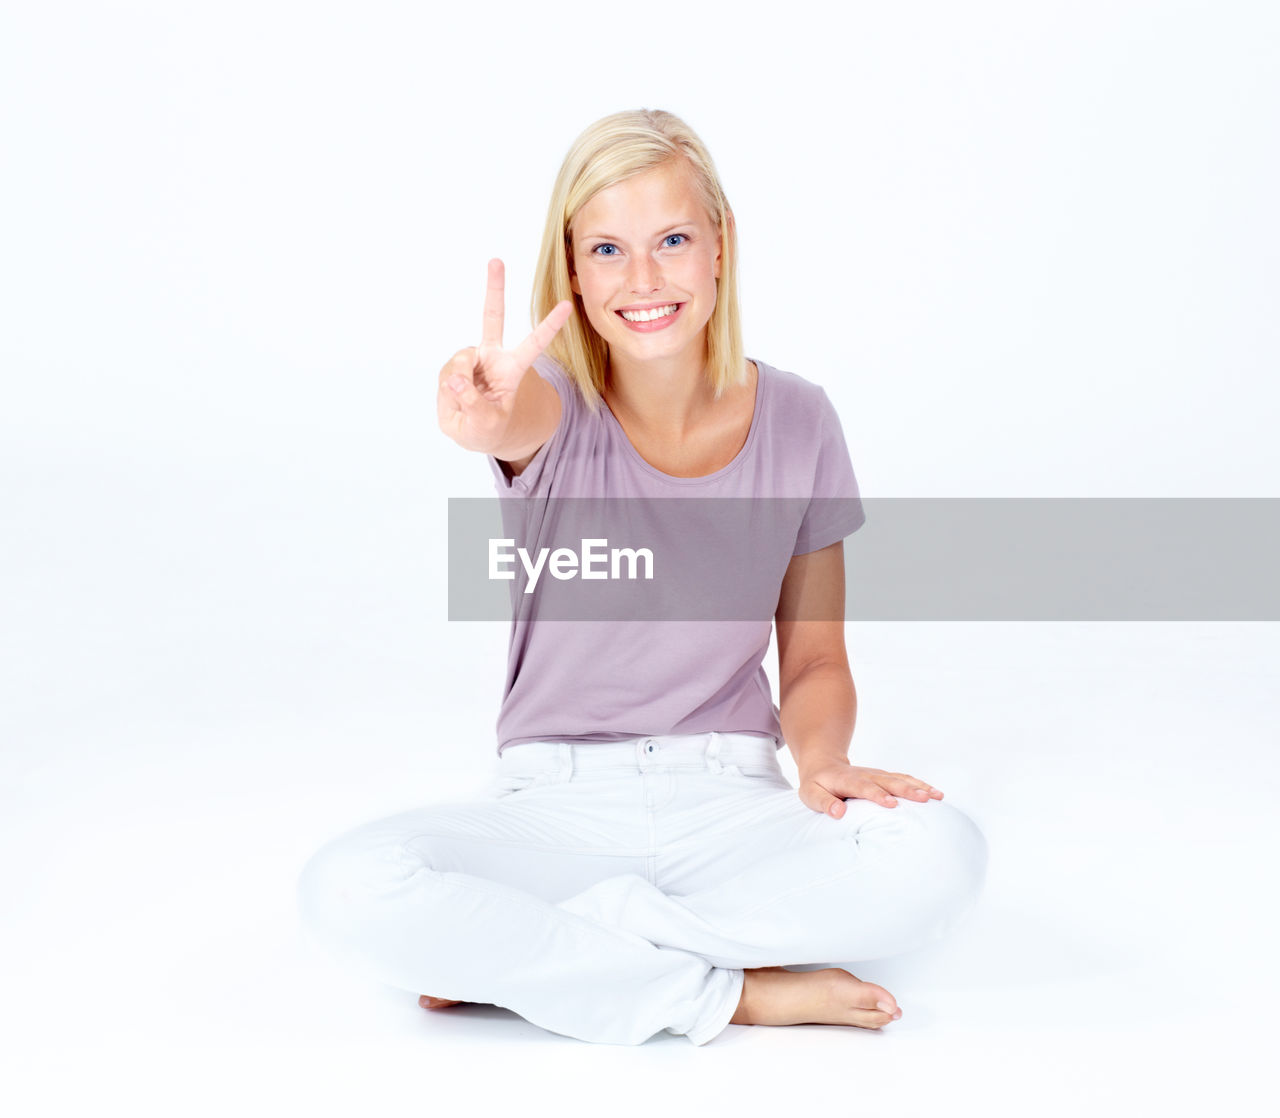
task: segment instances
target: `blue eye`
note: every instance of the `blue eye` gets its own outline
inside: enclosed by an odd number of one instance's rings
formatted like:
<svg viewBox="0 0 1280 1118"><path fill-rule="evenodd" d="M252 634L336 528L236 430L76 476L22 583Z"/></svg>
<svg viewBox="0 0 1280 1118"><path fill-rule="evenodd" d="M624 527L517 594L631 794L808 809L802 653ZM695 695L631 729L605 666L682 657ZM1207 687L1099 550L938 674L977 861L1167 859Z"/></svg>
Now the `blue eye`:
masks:
<svg viewBox="0 0 1280 1118"><path fill-rule="evenodd" d="M609 242L598 245L591 251L595 254L606 256L616 255L617 251L617 247ZM603 251L607 249L612 251Z"/></svg>
<svg viewBox="0 0 1280 1118"><path fill-rule="evenodd" d="M664 239L664 244L667 247L679 247L679 245L688 239L685 234L673 234ZM671 242L677 242L674 244Z"/></svg>

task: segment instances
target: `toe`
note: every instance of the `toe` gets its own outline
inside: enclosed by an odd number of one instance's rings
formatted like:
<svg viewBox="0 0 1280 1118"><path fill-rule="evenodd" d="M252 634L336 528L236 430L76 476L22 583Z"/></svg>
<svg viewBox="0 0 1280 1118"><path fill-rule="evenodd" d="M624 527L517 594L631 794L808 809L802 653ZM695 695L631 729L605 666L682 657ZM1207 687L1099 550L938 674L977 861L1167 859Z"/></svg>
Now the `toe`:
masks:
<svg viewBox="0 0 1280 1118"><path fill-rule="evenodd" d="M899 1012L899 1007L893 995L883 987L872 983L867 983L863 995L858 999L858 1003L862 1008L880 1010L891 1017Z"/></svg>
<svg viewBox="0 0 1280 1118"><path fill-rule="evenodd" d="M867 983L856 1001L856 1007L875 1014L882 1024L898 1019L901 1015L901 1010L892 994L879 985Z"/></svg>
<svg viewBox="0 0 1280 1118"><path fill-rule="evenodd" d="M853 1023L859 1027L877 1030L881 1028L892 1020L891 1016L879 1010L853 1009L852 1013Z"/></svg>

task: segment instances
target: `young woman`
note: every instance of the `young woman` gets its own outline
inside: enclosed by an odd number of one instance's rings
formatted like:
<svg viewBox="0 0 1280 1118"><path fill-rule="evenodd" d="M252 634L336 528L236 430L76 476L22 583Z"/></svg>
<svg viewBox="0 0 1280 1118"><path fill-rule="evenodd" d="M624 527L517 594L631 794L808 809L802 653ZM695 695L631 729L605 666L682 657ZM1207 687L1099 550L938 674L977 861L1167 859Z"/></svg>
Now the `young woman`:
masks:
<svg viewBox="0 0 1280 1118"><path fill-rule="evenodd" d="M302 915L319 940L372 978L418 993L428 1009L469 1001L503 1005L547 1030L594 1042L638 1044L663 1029L703 1045L730 1024L830 1023L876 1029L902 1016L892 993L836 964L894 956L938 938L973 905L985 871L986 845L976 826L922 779L850 763L856 699L845 648L843 539L863 522L857 487L837 415L819 386L744 355L737 308L735 223L708 152L684 122L663 111L611 115L588 128L569 151L555 185L535 283L533 333L514 348L503 347L503 264L490 261L480 345L457 352L439 373L439 425L461 446L487 455L498 491L529 538L547 540L574 497L650 503L655 553L685 556L663 570L688 601L737 596L721 620L665 616L577 622L557 613L572 585L543 579L519 595L498 732L498 774L490 799L430 806L362 826L330 842L310 860L299 883ZM718 535L710 501L777 510L755 534ZM780 710L763 668L773 622L777 631ZM799 788L786 781L775 756L784 741L797 761ZM690 540L716 563L708 583Z"/></svg>

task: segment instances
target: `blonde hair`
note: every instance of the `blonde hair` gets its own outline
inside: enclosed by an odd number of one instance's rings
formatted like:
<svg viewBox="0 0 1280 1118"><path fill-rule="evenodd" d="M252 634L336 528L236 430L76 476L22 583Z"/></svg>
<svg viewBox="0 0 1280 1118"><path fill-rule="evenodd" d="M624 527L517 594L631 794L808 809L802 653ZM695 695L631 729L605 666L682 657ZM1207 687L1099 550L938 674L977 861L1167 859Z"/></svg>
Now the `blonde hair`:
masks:
<svg viewBox="0 0 1280 1118"><path fill-rule="evenodd" d="M706 329L707 375L717 397L746 376L737 285L737 240L734 219L711 158L701 140L685 122L667 111L643 109L612 114L590 125L574 142L563 162L553 188L533 286L532 317L535 326L562 300L573 300L578 313L570 317L546 350L567 372L593 412L600 405L608 368L608 346L587 320L580 298L572 292L569 261L572 250L570 227L577 212L600 190L677 158L689 167L698 196L720 236L720 269L716 302Z"/></svg>

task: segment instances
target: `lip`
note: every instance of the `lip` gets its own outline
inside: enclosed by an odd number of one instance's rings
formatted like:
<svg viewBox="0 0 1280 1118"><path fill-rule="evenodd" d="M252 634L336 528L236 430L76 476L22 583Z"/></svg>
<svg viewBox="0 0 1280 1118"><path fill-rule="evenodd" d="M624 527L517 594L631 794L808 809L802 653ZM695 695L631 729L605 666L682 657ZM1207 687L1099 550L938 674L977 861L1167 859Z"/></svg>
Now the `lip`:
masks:
<svg viewBox="0 0 1280 1118"><path fill-rule="evenodd" d="M631 311L648 310L672 305L673 300L660 303L630 306L619 308L614 312L624 326L635 332L646 333L661 331L671 325L681 316L686 302L676 302L677 308L675 312L654 320L642 322L631 322L622 317L621 310Z"/></svg>

